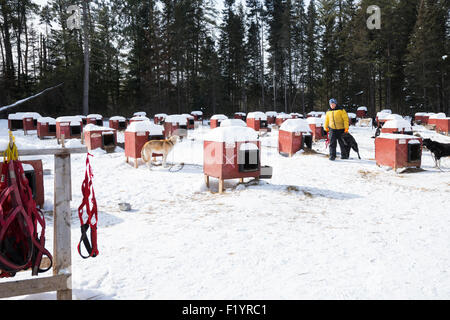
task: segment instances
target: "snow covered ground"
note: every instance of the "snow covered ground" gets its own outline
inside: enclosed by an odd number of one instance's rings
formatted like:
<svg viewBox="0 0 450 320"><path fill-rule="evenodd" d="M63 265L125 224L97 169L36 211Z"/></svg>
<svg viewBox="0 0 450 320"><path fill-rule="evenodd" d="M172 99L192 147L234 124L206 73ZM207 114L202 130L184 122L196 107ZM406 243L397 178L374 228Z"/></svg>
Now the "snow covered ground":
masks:
<svg viewBox="0 0 450 320"><path fill-rule="evenodd" d="M137 169L126 163L122 148L110 155L96 149L91 162L94 172L94 187L99 207L98 238L100 255L83 261L76 250L80 235L78 216L76 210L82 199L80 190L85 170L85 155L72 155L72 245L73 299L377 299L450 299L450 159L442 159L442 171L435 168L429 152L424 150L422 172L399 173L375 166L373 129L352 127L350 131L359 143L362 161L351 151L351 159L332 162L323 154L297 154L289 159L277 154L277 130L262 139L263 149L262 164L274 167L272 180L262 180L259 185L238 185L238 181L226 181L224 195L216 194L218 181L211 178L211 193L205 186L202 168L203 158L203 137L210 129L203 127L189 133L189 139L178 144L167 160L172 163L185 162L185 167L180 172L170 172L167 168L155 167L150 171L143 164ZM19 149L56 147L56 140L39 140L36 136L14 132ZM53 156L43 156L44 169L51 169L51 174L45 176L45 209L53 209ZM0 120L0 148L6 146L8 139L7 120ZM52 214L47 217L47 248L52 249L53 240ZM55 292L11 298L16 299L56 299ZM450 143L450 138L438 135L421 127L414 127L425 135ZM118 207L119 202L130 202L133 211L123 213ZM312 145L317 152L326 153L323 141ZM30 271L19 273L14 280L32 277ZM73 140L68 145L78 145L79 141Z"/></svg>

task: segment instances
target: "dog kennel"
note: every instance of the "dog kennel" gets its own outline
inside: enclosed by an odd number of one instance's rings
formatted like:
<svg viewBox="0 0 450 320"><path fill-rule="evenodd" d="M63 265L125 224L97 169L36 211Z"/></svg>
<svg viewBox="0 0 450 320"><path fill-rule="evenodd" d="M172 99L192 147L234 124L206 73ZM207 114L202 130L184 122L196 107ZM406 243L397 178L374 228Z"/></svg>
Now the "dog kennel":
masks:
<svg viewBox="0 0 450 320"><path fill-rule="evenodd" d="M310 117L306 119L306 120L308 124L311 131L312 137L314 141L318 141L327 138L327 134L324 129L324 118Z"/></svg>
<svg viewBox="0 0 450 320"><path fill-rule="evenodd" d="M201 111L192 111L191 114L194 118L194 121L203 121L203 112Z"/></svg>
<svg viewBox="0 0 450 320"><path fill-rule="evenodd" d="M421 164L422 150L422 139L411 135L397 134L387 133L383 133L375 139L375 158L377 166L387 166L392 168L395 170L399 168L415 167L420 168Z"/></svg>
<svg viewBox="0 0 450 320"><path fill-rule="evenodd" d="M8 117L8 126L9 130L13 131L20 130L28 131L33 130L37 130L37 120L42 117L39 113L31 112L17 112L19 113L9 114Z"/></svg>
<svg viewBox="0 0 450 320"><path fill-rule="evenodd" d="M182 116L186 117L187 123L187 129L190 130L195 128L195 120L194 116L193 116L189 114L182 114Z"/></svg>
<svg viewBox="0 0 450 320"><path fill-rule="evenodd" d="M442 118L436 119L436 129L435 127L436 132L447 135L449 135L450 131L450 117L445 117L447 118Z"/></svg>
<svg viewBox="0 0 450 320"><path fill-rule="evenodd" d="M189 120L185 117L187 116L179 115L170 115L166 117L164 124L164 129L165 137L167 138L172 136L175 135L179 136L181 138L187 137L188 121Z"/></svg>
<svg viewBox="0 0 450 320"><path fill-rule="evenodd" d="M121 131L122 131L126 130L127 126L127 122L125 117L119 116L114 116L110 118L109 119L109 127L116 130Z"/></svg>
<svg viewBox="0 0 450 320"><path fill-rule="evenodd" d="M247 115L246 113L242 112L235 112L233 118L236 119L240 119L244 121L246 121Z"/></svg>
<svg viewBox="0 0 450 320"><path fill-rule="evenodd" d="M411 126L410 122L407 121L403 119L395 119L391 120L387 120L381 129L381 133L386 133L405 134L411 135L413 134L413 130Z"/></svg>
<svg viewBox="0 0 450 320"><path fill-rule="evenodd" d="M206 135L204 141L204 173L207 186L209 187L209 178L212 177L219 179L219 193L223 192L223 186L224 180L231 179L240 179L242 183L244 178L254 178L258 179L271 178L272 174L272 168L261 166L261 150L257 132L251 128L238 126L229 126L216 128Z"/></svg>
<svg viewBox="0 0 450 320"><path fill-rule="evenodd" d="M357 118L366 118L368 113L368 111L367 107L363 106L359 107L358 106L356 113Z"/></svg>
<svg viewBox="0 0 450 320"><path fill-rule="evenodd" d="M167 114L163 113L158 113L160 114L155 114L154 117L154 123L158 125L164 125L165 120L167 116Z"/></svg>
<svg viewBox="0 0 450 320"><path fill-rule="evenodd" d="M213 115L210 119L210 128L213 129L219 127L220 127L222 121L228 119L228 117L222 114L215 114L217 115Z"/></svg>
<svg viewBox="0 0 450 320"><path fill-rule="evenodd" d="M292 116L289 114L284 113L282 112L277 115L275 122L278 127L280 127L286 120L291 119L292 119Z"/></svg>
<svg viewBox="0 0 450 320"><path fill-rule="evenodd" d="M275 124L277 115L278 115L278 113L274 111L269 111L265 113L267 117L267 123L268 125L273 124Z"/></svg>
<svg viewBox="0 0 450 320"><path fill-rule="evenodd" d="M117 136L116 129L105 127L100 126L92 124L88 124L83 128L85 145L89 151L94 150L100 148L109 152L113 152L117 144Z"/></svg>
<svg viewBox="0 0 450 320"><path fill-rule="evenodd" d="M246 122L248 127L253 129L258 132L259 131L268 131L268 125L267 118L266 114L262 112L256 111L257 112L252 112L248 113L246 120Z"/></svg>
<svg viewBox="0 0 450 320"><path fill-rule="evenodd" d="M146 142L153 140L162 140L165 138L164 133L164 127L161 125L154 124L154 122L148 121L137 121L130 124L125 132L125 152L126 162L129 163L130 158L134 159L134 165L136 169L138 166L138 161L141 157L141 151ZM155 153L153 156L157 156Z"/></svg>
<svg viewBox="0 0 450 320"><path fill-rule="evenodd" d="M66 139L81 138L82 129L83 129L82 119L77 116L65 116L56 118L56 135L58 144L59 144L63 133L65 138Z"/></svg>
<svg viewBox="0 0 450 320"><path fill-rule="evenodd" d="M43 167L42 160L21 160L25 175L28 180L30 188L31 188L32 192L33 199L35 200L37 206L42 209L44 205L45 195L44 188ZM3 162L0 162L0 172L2 169Z"/></svg>
<svg viewBox="0 0 450 320"><path fill-rule="evenodd" d="M312 147L312 137L311 130L308 123L305 119L287 119L281 126L279 129L278 144L278 151L280 155L291 157L297 152L305 147L310 148Z"/></svg>
<svg viewBox="0 0 450 320"><path fill-rule="evenodd" d="M103 126L103 116L99 114L91 114L86 117L86 124L93 124L99 126Z"/></svg>
<svg viewBox="0 0 450 320"><path fill-rule="evenodd" d="M56 137L56 121L54 118L48 117L42 117L37 120L37 135L39 139L43 139L47 137Z"/></svg>

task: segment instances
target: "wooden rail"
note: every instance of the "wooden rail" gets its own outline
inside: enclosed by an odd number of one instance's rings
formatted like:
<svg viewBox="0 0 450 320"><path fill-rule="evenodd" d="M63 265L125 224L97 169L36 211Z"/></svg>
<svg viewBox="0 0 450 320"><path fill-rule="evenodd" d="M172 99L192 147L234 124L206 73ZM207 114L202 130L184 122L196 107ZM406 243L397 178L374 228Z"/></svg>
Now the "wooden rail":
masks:
<svg viewBox="0 0 450 320"><path fill-rule="evenodd" d="M18 150L19 156L29 156L54 155L54 163L55 167L54 176L54 231L53 254L53 276L47 277L43 274L41 277L33 279L3 282L0 282L0 298L4 298L53 291L57 291L57 300L72 300L71 241L71 211L70 207L71 193L71 154L87 153L87 148L63 148L31 150Z"/></svg>

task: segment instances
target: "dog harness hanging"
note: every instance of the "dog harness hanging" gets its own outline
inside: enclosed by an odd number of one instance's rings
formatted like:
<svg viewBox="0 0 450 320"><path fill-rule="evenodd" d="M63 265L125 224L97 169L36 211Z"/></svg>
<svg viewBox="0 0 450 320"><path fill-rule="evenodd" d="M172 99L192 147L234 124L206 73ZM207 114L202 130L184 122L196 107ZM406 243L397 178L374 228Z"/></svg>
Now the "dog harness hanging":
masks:
<svg viewBox="0 0 450 320"><path fill-rule="evenodd" d="M45 249L45 220L43 214L38 210L35 202L32 196L32 192L20 161L18 161L17 149L14 143L14 140L10 132L10 143L7 150L4 155L8 158L3 161L0 184L0 278L7 277L13 277L17 272L31 268L33 277L39 273L48 271L52 266L52 256L49 251ZM41 260L44 255L48 257L50 261L50 266L46 269L40 269ZM41 230L40 235L38 233L38 223Z"/></svg>
<svg viewBox="0 0 450 320"><path fill-rule="evenodd" d="M93 187L92 182L93 175L91 166L89 162L89 156L93 156L88 153L86 160L86 169L85 178L82 185L82 189L83 199L82 204L78 207L78 212L81 225L81 236L80 241L77 248L79 253L81 257L85 259L91 257L96 257L99 253L97 246L97 221L98 217L97 210L97 205L94 191ZM89 255L83 255L81 252L81 243L83 243ZM85 206L87 217L86 223L83 220L83 216L84 208ZM89 198L92 193L92 208L90 205ZM87 232L90 228L90 235L91 241L89 241Z"/></svg>

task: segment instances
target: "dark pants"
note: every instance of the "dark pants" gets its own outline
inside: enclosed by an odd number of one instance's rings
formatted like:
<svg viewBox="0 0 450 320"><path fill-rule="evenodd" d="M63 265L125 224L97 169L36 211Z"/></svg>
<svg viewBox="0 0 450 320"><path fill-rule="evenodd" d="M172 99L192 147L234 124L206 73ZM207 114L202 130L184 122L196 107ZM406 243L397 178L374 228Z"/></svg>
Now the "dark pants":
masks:
<svg viewBox="0 0 450 320"><path fill-rule="evenodd" d="M343 129L330 129L330 138L329 136L330 142L329 146L330 154L330 158L336 158L336 151L337 143L339 143L339 145L341 153L341 158L345 158L344 159L349 157L349 153L342 138L342 134L346 131Z"/></svg>

